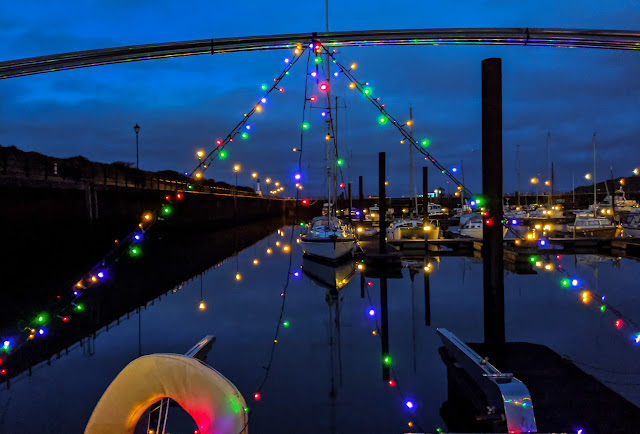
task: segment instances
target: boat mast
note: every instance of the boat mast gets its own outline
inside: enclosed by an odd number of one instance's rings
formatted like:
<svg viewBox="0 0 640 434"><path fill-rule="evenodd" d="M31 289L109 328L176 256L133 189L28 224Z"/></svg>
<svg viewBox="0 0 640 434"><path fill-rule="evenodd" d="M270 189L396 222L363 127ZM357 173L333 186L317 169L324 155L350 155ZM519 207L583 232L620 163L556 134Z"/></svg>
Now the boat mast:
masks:
<svg viewBox="0 0 640 434"><path fill-rule="evenodd" d="M547 156L548 174L548 178L550 183L550 187L548 199L548 207L551 208L551 190L552 192L551 182L552 174L550 154L550 132L548 132L547 139Z"/></svg>
<svg viewBox="0 0 640 434"><path fill-rule="evenodd" d="M519 147L520 145L518 143L516 150L516 164L517 184L517 205L519 206L521 205L520 200L520 170L519 151Z"/></svg>
<svg viewBox="0 0 640 434"><path fill-rule="evenodd" d="M593 147L593 169L594 173L593 177L594 181L594 210L597 203L597 199L596 180L596 133L594 132L592 141Z"/></svg>
<svg viewBox="0 0 640 434"><path fill-rule="evenodd" d="M411 140L409 143L409 160L410 158L409 165L409 199L410 197L409 214L411 215L412 210L411 209L413 205L413 174L414 170L413 149L413 130L412 125L413 127L412 116L412 108L410 107L409 125L410 129L410 134ZM415 209L417 211L417 205Z"/></svg>

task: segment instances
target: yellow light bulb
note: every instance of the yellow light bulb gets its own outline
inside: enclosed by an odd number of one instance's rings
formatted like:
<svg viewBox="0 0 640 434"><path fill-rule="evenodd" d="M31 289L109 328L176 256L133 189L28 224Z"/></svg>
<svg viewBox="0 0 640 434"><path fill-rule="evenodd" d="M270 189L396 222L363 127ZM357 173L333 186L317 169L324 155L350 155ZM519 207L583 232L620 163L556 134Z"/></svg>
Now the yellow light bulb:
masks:
<svg viewBox="0 0 640 434"><path fill-rule="evenodd" d="M254 265L258 265L259 261L258 259L254 259L253 262Z"/></svg>
<svg viewBox="0 0 640 434"><path fill-rule="evenodd" d="M206 306L204 302L202 301L201 301L198 307L199 307L200 310L205 310L206 308Z"/></svg>
<svg viewBox="0 0 640 434"><path fill-rule="evenodd" d="M240 278L242 278L240 273L238 271L235 276L235 279L238 281L242 279Z"/></svg>
<svg viewBox="0 0 640 434"><path fill-rule="evenodd" d="M260 112L262 109L263 108L259 105L258 104L255 108L256 113L257 112Z"/></svg>
<svg viewBox="0 0 640 434"><path fill-rule="evenodd" d="M356 69L356 65L357 67L356 63L352 63L350 67L350 69Z"/></svg>
<svg viewBox="0 0 640 434"><path fill-rule="evenodd" d="M353 83L350 83L349 88L354 89L356 87L355 83L351 82Z"/></svg>
<svg viewBox="0 0 640 434"><path fill-rule="evenodd" d="M255 172L253 172L251 176L253 177L251 178L256 178L257 177L257 173Z"/></svg>
<svg viewBox="0 0 640 434"><path fill-rule="evenodd" d="M151 214L148 213L144 215L144 219L146 220L150 220L151 218Z"/></svg>
<svg viewBox="0 0 640 434"><path fill-rule="evenodd" d="M278 247L280 246L280 241L276 241L275 245Z"/></svg>
<svg viewBox="0 0 640 434"><path fill-rule="evenodd" d="M270 178L266 178L265 182L267 183L271 183L271 179Z"/></svg>
<svg viewBox="0 0 640 434"><path fill-rule="evenodd" d="M283 247L283 251L285 252L289 252L290 248L290 246L286 245L284 246Z"/></svg>
<svg viewBox="0 0 640 434"><path fill-rule="evenodd" d="M269 247L266 251L267 254L271 254L272 252L272 251Z"/></svg>

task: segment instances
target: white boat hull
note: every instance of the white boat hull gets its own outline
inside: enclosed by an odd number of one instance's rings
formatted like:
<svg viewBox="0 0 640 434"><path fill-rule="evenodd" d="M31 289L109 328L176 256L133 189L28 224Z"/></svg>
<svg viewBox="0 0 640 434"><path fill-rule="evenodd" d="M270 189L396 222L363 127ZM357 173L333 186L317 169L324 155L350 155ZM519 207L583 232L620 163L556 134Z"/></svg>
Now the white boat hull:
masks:
<svg viewBox="0 0 640 434"><path fill-rule="evenodd" d="M354 239L333 239L329 238L319 239L309 239L305 236L300 238L304 254L314 257L332 261L336 261L352 254L355 246Z"/></svg>

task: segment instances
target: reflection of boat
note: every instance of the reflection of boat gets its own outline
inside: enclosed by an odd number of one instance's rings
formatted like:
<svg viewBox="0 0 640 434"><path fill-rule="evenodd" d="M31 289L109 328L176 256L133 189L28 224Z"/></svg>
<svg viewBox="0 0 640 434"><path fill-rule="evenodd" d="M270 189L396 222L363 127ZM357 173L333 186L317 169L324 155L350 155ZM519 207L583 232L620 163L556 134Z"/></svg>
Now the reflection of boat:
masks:
<svg viewBox="0 0 640 434"><path fill-rule="evenodd" d="M386 230L386 236L388 240L413 239L417 238L420 239L424 239L425 233L428 237L428 239L438 239L439 228L432 224L427 225L425 229L422 219L412 218L407 218L405 219L399 219L392 222Z"/></svg>
<svg viewBox="0 0 640 434"><path fill-rule="evenodd" d="M302 262L302 272L319 285L331 290L338 290L345 286L355 275L356 265L356 260L348 261L339 265L330 265L316 261L311 257L304 256Z"/></svg>
<svg viewBox="0 0 640 434"><path fill-rule="evenodd" d="M155 354L139 357L127 365L111 383L96 406L86 427L85 434L152 432L164 432L170 407L170 400L177 402L191 417L197 426L197 432L211 434L220 432L247 433L248 412L241 410L246 408L245 400L237 389L230 381L217 371L205 364L206 356L215 338L211 336L207 336L185 355L169 354ZM152 412L154 417L152 426Z"/></svg>
<svg viewBox="0 0 640 434"><path fill-rule="evenodd" d="M592 214L578 214L574 223L575 224L567 224L567 230L571 233L577 235L611 237L615 235L617 227L609 219L602 217L597 217Z"/></svg>
<svg viewBox="0 0 640 434"><path fill-rule="evenodd" d="M478 238L483 239L483 216L478 213L471 213L473 214L462 215L460 222L459 231L460 235L467 237ZM507 234L507 229L505 226L503 229L503 237Z"/></svg>
<svg viewBox="0 0 640 434"><path fill-rule="evenodd" d="M626 221L621 225L623 230L623 235L626 236L636 237L640 237L640 208L633 208L627 216Z"/></svg>
<svg viewBox="0 0 640 434"><path fill-rule="evenodd" d="M324 259L330 261L337 261L349 255L353 254L355 247L355 239L351 229L346 226L341 220L336 217L321 216L313 219L309 224L307 228L306 234L300 237L304 254Z"/></svg>

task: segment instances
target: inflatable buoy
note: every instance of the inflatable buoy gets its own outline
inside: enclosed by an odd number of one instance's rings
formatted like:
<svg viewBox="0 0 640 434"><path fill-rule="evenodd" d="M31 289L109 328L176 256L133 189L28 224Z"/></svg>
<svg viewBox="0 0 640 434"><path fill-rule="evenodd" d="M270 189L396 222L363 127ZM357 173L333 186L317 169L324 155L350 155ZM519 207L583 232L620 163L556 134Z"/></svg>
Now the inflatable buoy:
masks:
<svg viewBox="0 0 640 434"><path fill-rule="evenodd" d="M150 406L164 398L172 398L194 419L201 434L227 433L248 434L247 421L248 415L244 410L246 406L244 399L235 386L219 372L193 358L174 354L155 354L138 358L127 365L111 383L96 406L85 429L85 434L105 434L122 433L133 434L138 421Z"/></svg>

